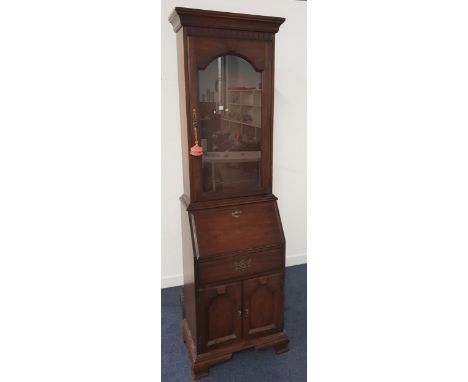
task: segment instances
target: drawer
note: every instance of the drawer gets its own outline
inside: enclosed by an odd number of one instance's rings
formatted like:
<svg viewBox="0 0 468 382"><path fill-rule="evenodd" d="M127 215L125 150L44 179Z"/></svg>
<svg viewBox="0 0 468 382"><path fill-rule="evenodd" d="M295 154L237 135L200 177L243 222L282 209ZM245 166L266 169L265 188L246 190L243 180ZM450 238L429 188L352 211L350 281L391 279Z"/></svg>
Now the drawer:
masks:
<svg viewBox="0 0 468 382"><path fill-rule="evenodd" d="M250 276L259 273L281 270L284 266L284 250L280 248L256 252L244 253L223 257L211 260L202 261L198 263L198 279L201 284L206 284L246 276Z"/></svg>
<svg viewBox="0 0 468 382"><path fill-rule="evenodd" d="M259 203L239 205L227 208L214 208L196 211L192 211L192 226L195 246L197 251L197 257L205 257L223 253L227 253L274 246L285 243L279 215L275 202L269 202L267 203Z"/></svg>

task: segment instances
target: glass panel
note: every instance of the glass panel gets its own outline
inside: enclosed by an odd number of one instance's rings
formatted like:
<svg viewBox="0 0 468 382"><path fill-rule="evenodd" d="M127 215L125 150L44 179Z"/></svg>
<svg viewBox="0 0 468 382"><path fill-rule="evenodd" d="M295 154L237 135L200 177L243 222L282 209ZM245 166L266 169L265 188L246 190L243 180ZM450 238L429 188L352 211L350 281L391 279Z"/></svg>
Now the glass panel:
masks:
<svg viewBox="0 0 468 382"><path fill-rule="evenodd" d="M261 73L255 71L251 64L239 57L231 55L226 55L213 60L205 69L199 71L199 125L201 137L201 143L204 153L202 157L202 188L204 192L225 191L238 191L242 192L260 189L260 169L261 153L260 149L261 133Z"/></svg>

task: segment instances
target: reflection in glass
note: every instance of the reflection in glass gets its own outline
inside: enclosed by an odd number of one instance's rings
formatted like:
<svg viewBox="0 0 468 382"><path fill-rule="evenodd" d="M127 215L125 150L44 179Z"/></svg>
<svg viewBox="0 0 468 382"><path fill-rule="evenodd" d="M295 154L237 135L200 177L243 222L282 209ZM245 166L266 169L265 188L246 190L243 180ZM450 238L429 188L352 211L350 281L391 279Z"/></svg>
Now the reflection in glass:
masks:
<svg viewBox="0 0 468 382"><path fill-rule="evenodd" d="M202 158L202 186L204 192L223 191L250 191L260 188L261 132L261 73L255 71L251 64L237 56L227 55L215 59L203 70L199 70L199 125L201 136L201 144L205 153Z"/></svg>

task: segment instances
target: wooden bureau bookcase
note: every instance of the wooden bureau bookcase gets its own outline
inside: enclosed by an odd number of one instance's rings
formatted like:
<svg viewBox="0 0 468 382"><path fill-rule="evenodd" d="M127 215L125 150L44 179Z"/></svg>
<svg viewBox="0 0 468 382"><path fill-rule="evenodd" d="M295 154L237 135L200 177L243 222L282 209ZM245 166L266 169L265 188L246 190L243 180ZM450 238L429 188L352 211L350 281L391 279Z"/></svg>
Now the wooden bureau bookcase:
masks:
<svg viewBox="0 0 468 382"><path fill-rule="evenodd" d="M273 347L278 354L288 350L288 338L283 329L285 240L275 196L272 193L272 144L275 35L284 18L209 11L176 7L169 19L173 26L177 40L184 192L180 199L183 241L184 286L181 299L183 308L182 335L190 356L194 380L206 376L210 366L229 359L233 352L252 347L258 349Z"/></svg>

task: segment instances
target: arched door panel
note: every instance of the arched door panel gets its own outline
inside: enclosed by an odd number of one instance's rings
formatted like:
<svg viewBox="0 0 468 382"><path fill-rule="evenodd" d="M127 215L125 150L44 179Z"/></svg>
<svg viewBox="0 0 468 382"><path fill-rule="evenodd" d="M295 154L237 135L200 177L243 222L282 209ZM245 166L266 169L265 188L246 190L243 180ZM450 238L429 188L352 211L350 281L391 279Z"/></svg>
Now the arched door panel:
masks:
<svg viewBox="0 0 468 382"><path fill-rule="evenodd" d="M199 346L201 351L207 351L226 344L235 342L241 339L242 335L242 321L241 317L242 309L241 283L233 283L209 288L201 290L199 295L201 320L202 326L200 331Z"/></svg>
<svg viewBox="0 0 468 382"><path fill-rule="evenodd" d="M271 122L272 118L271 91L271 41L258 41L248 43L244 39L189 38L189 50L190 70L192 86L190 96L191 126L192 143L196 140L203 150L203 156L191 156L192 197L196 200L207 200L250 195L271 193Z"/></svg>
<svg viewBox="0 0 468 382"><path fill-rule="evenodd" d="M243 328L244 338L247 338L272 333L283 330L283 274L281 273L251 279L244 281L243 286L244 317Z"/></svg>

